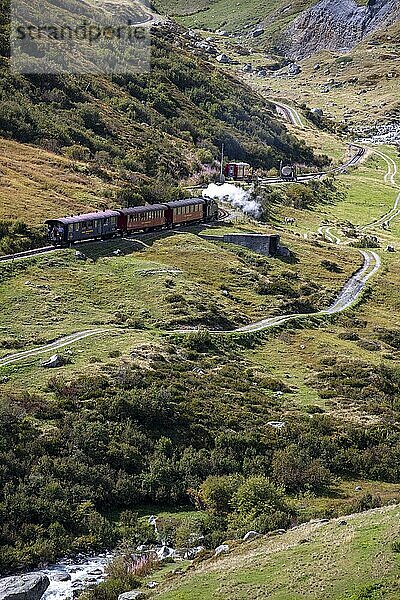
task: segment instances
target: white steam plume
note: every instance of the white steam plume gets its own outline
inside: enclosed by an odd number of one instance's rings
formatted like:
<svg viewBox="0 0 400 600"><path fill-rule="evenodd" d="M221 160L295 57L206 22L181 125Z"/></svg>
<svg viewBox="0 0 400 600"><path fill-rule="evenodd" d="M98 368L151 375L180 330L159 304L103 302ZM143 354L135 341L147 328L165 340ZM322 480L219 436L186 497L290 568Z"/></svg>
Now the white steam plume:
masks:
<svg viewBox="0 0 400 600"><path fill-rule="evenodd" d="M222 185L218 185L211 183L203 192L203 197L207 197L227 201L231 206L240 210L244 213L256 219L260 218L262 211L261 207L258 201L254 199L251 199L251 193L233 184L226 183Z"/></svg>

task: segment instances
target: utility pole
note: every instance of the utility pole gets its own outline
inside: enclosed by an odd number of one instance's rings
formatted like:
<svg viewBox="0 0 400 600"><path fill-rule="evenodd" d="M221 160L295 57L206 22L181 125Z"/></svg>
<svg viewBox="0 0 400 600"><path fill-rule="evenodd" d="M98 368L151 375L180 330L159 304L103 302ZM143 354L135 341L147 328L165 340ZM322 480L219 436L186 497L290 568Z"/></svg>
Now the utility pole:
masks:
<svg viewBox="0 0 400 600"><path fill-rule="evenodd" d="M222 143L221 155L220 174L220 182L221 184L225 183L225 179L223 171L224 155L224 143Z"/></svg>

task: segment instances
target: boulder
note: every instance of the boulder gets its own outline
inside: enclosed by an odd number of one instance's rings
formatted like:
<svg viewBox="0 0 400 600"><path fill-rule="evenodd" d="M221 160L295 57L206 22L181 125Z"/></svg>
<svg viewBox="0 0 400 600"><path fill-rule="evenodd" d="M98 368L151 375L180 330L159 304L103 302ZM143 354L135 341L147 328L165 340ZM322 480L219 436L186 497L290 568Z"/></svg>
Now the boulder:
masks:
<svg viewBox="0 0 400 600"><path fill-rule="evenodd" d="M159 560L164 560L173 556L175 550L165 545L160 548L157 548L155 551L157 556Z"/></svg>
<svg viewBox="0 0 400 600"><path fill-rule="evenodd" d="M61 582L66 582L71 580L71 575L66 571L62 572L57 572L51 575L51 577L52 581Z"/></svg>
<svg viewBox="0 0 400 600"><path fill-rule="evenodd" d="M30 574L8 577L0 580L0 600L40 600L50 584L49 578L45 575L41 573L30 573Z"/></svg>
<svg viewBox="0 0 400 600"><path fill-rule="evenodd" d="M254 38L261 36L264 32L265 30L262 28L258 28L254 30L251 35L252 35L253 39Z"/></svg>
<svg viewBox="0 0 400 600"><path fill-rule="evenodd" d="M267 534L269 537L273 537L283 535L287 532L286 531L285 529L278 529L273 531L272 531Z"/></svg>
<svg viewBox="0 0 400 600"><path fill-rule="evenodd" d="M231 63L231 59L225 54L221 54L222 55L218 55L216 58L217 61L222 64L229 64Z"/></svg>
<svg viewBox="0 0 400 600"><path fill-rule="evenodd" d="M289 65L288 70L289 75L290 75L294 76L300 74L302 70L300 66L298 64L294 63L293 63Z"/></svg>
<svg viewBox="0 0 400 600"><path fill-rule="evenodd" d="M313 114L319 117L322 117L324 113L322 109L320 108L314 108L311 110L312 114Z"/></svg>
<svg viewBox="0 0 400 600"><path fill-rule="evenodd" d="M248 542L246 541L250 541L260 536L260 535L258 532L254 531L249 531L248 534L247 532L243 538L243 541Z"/></svg>
<svg viewBox="0 0 400 600"><path fill-rule="evenodd" d="M146 595L143 591L139 590L131 590L133 591L126 592L118 596L118 600L146 600L147 596Z"/></svg>
<svg viewBox="0 0 400 600"><path fill-rule="evenodd" d="M64 358L60 355L57 354L52 356L51 355L50 359L41 363L41 366L47 368L57 368L62 366L66 363L65 362Z"/></svg>
<svg viewBox="0 0 400 600"><path fill-rule="evenodd" d="M98 568L96 569L94 569L87 572L88 575L93 577L94 576L102 576L103 574L103 573L102 569Z"/></svg>
<svg viewBox="0 0 400 600"><path fill-rule="evenodd" d="M153 589L159 585L158 582L154 581L151 581L147 583L147 587L151 589Z"/></svg>
<svg viewBox="0 0 400 600"><path fill-rule="evenodd" d="M81 251L77 250L75 253L75 257L80 260L87 260L87 256L83 253Z"/></svg>
<svg viewBox="0 0 400 600"><path fill-rule="evenodd" d="M215 549L215 556L220 556L218 555L229 553L230 549L229 545L225 544L222 544Z"/></svg>

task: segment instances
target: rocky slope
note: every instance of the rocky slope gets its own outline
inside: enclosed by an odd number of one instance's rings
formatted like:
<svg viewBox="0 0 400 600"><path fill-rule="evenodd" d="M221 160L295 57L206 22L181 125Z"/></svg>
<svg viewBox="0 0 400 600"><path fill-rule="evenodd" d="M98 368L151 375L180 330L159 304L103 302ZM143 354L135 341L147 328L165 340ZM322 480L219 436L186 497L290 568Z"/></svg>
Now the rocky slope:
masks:
<svg viewBox="0 0 400 600"><path fill-rule="evenodd" d="M392 24L400 18L400 3L396 0L369 0L365 6L361 6L354 0L322 0L314 6L298 16L284 34L282 47L288 56L297 59L306 58L323 49L348 52L367 36L378 29Z"/></svg>

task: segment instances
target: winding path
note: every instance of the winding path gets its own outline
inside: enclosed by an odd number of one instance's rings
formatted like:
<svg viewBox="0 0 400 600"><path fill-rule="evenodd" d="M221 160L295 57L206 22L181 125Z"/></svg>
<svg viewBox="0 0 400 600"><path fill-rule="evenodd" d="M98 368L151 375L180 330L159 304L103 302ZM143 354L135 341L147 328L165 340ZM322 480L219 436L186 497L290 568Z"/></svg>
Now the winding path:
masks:
<svg viewBox="0 0 400 600"><path fill-rule="evenodd" d="M290 122L295 126L301 129L306 129L303 119L299 112L295 108L291 107L286 104L279 101L273 100L269 100L270 103L274 105L278 109L280 109L280 112L285 114Z"/></svg>
<svg viewBox="0 0 400 600"><path fill-rule="evenodd" d="M95 330L87 330L79 332L66 336L46 345L35 348L10 355L8 355L0 359L0 367L9 365L24 359L47 353L53 351L94 336L106 333L109 333L115 330L105 329L97 329Z"/></svg>
<svg viewBox="0 0 400 600"><path fill-rule="evenodd" d="M242 332L259 332L282 324L292 320L303 319L315 316L332 315L340 313L351 307L359 298L370 278L380 269L381 263L380 257L373 251L359 250L364 259L364 264L347 282L335 300L329 308L315 313L304 313L285 315L275 317L271 317L249 325L227 332L211 332L214 334Z"/></svg>
<svg viewBox="0 0 400 600"><path fill-rule="evenodd" d="M305 313L293 314L270 317L248 325L229 331L210 331L214 335L224 335L236 333L257 332L267 330L293 320L306 319L314 316L333 315L345 311L356 303L368 282L378 271L381 266L381 259L377 253L369 250L358 250L363 258L363 266L348 280L331 306L324 310L314 313ZM46 345L17 353L0 358L0 368L13 364L22 360L44 354L78 342L91 337L113 332L118 333L124 330L112 329L96 329L77 332ZM394 160L383 153L374 149L374 151L384 159L388 166L388 170L384 178L385 182L390 182L394 187L396 184L397 166ZM273 101L273 103L285 110L294 124L302 129L306 129L301 117L297 111L284 104ZM393 219L400 213L400 192L393 209L374 223L375 224ZM319 228L319 233L333 243L341 244L341 239L331 232L331 226ZM193 333L193 329L189 330L181 330L165 333L177 333L182 334Z"/></svg>

